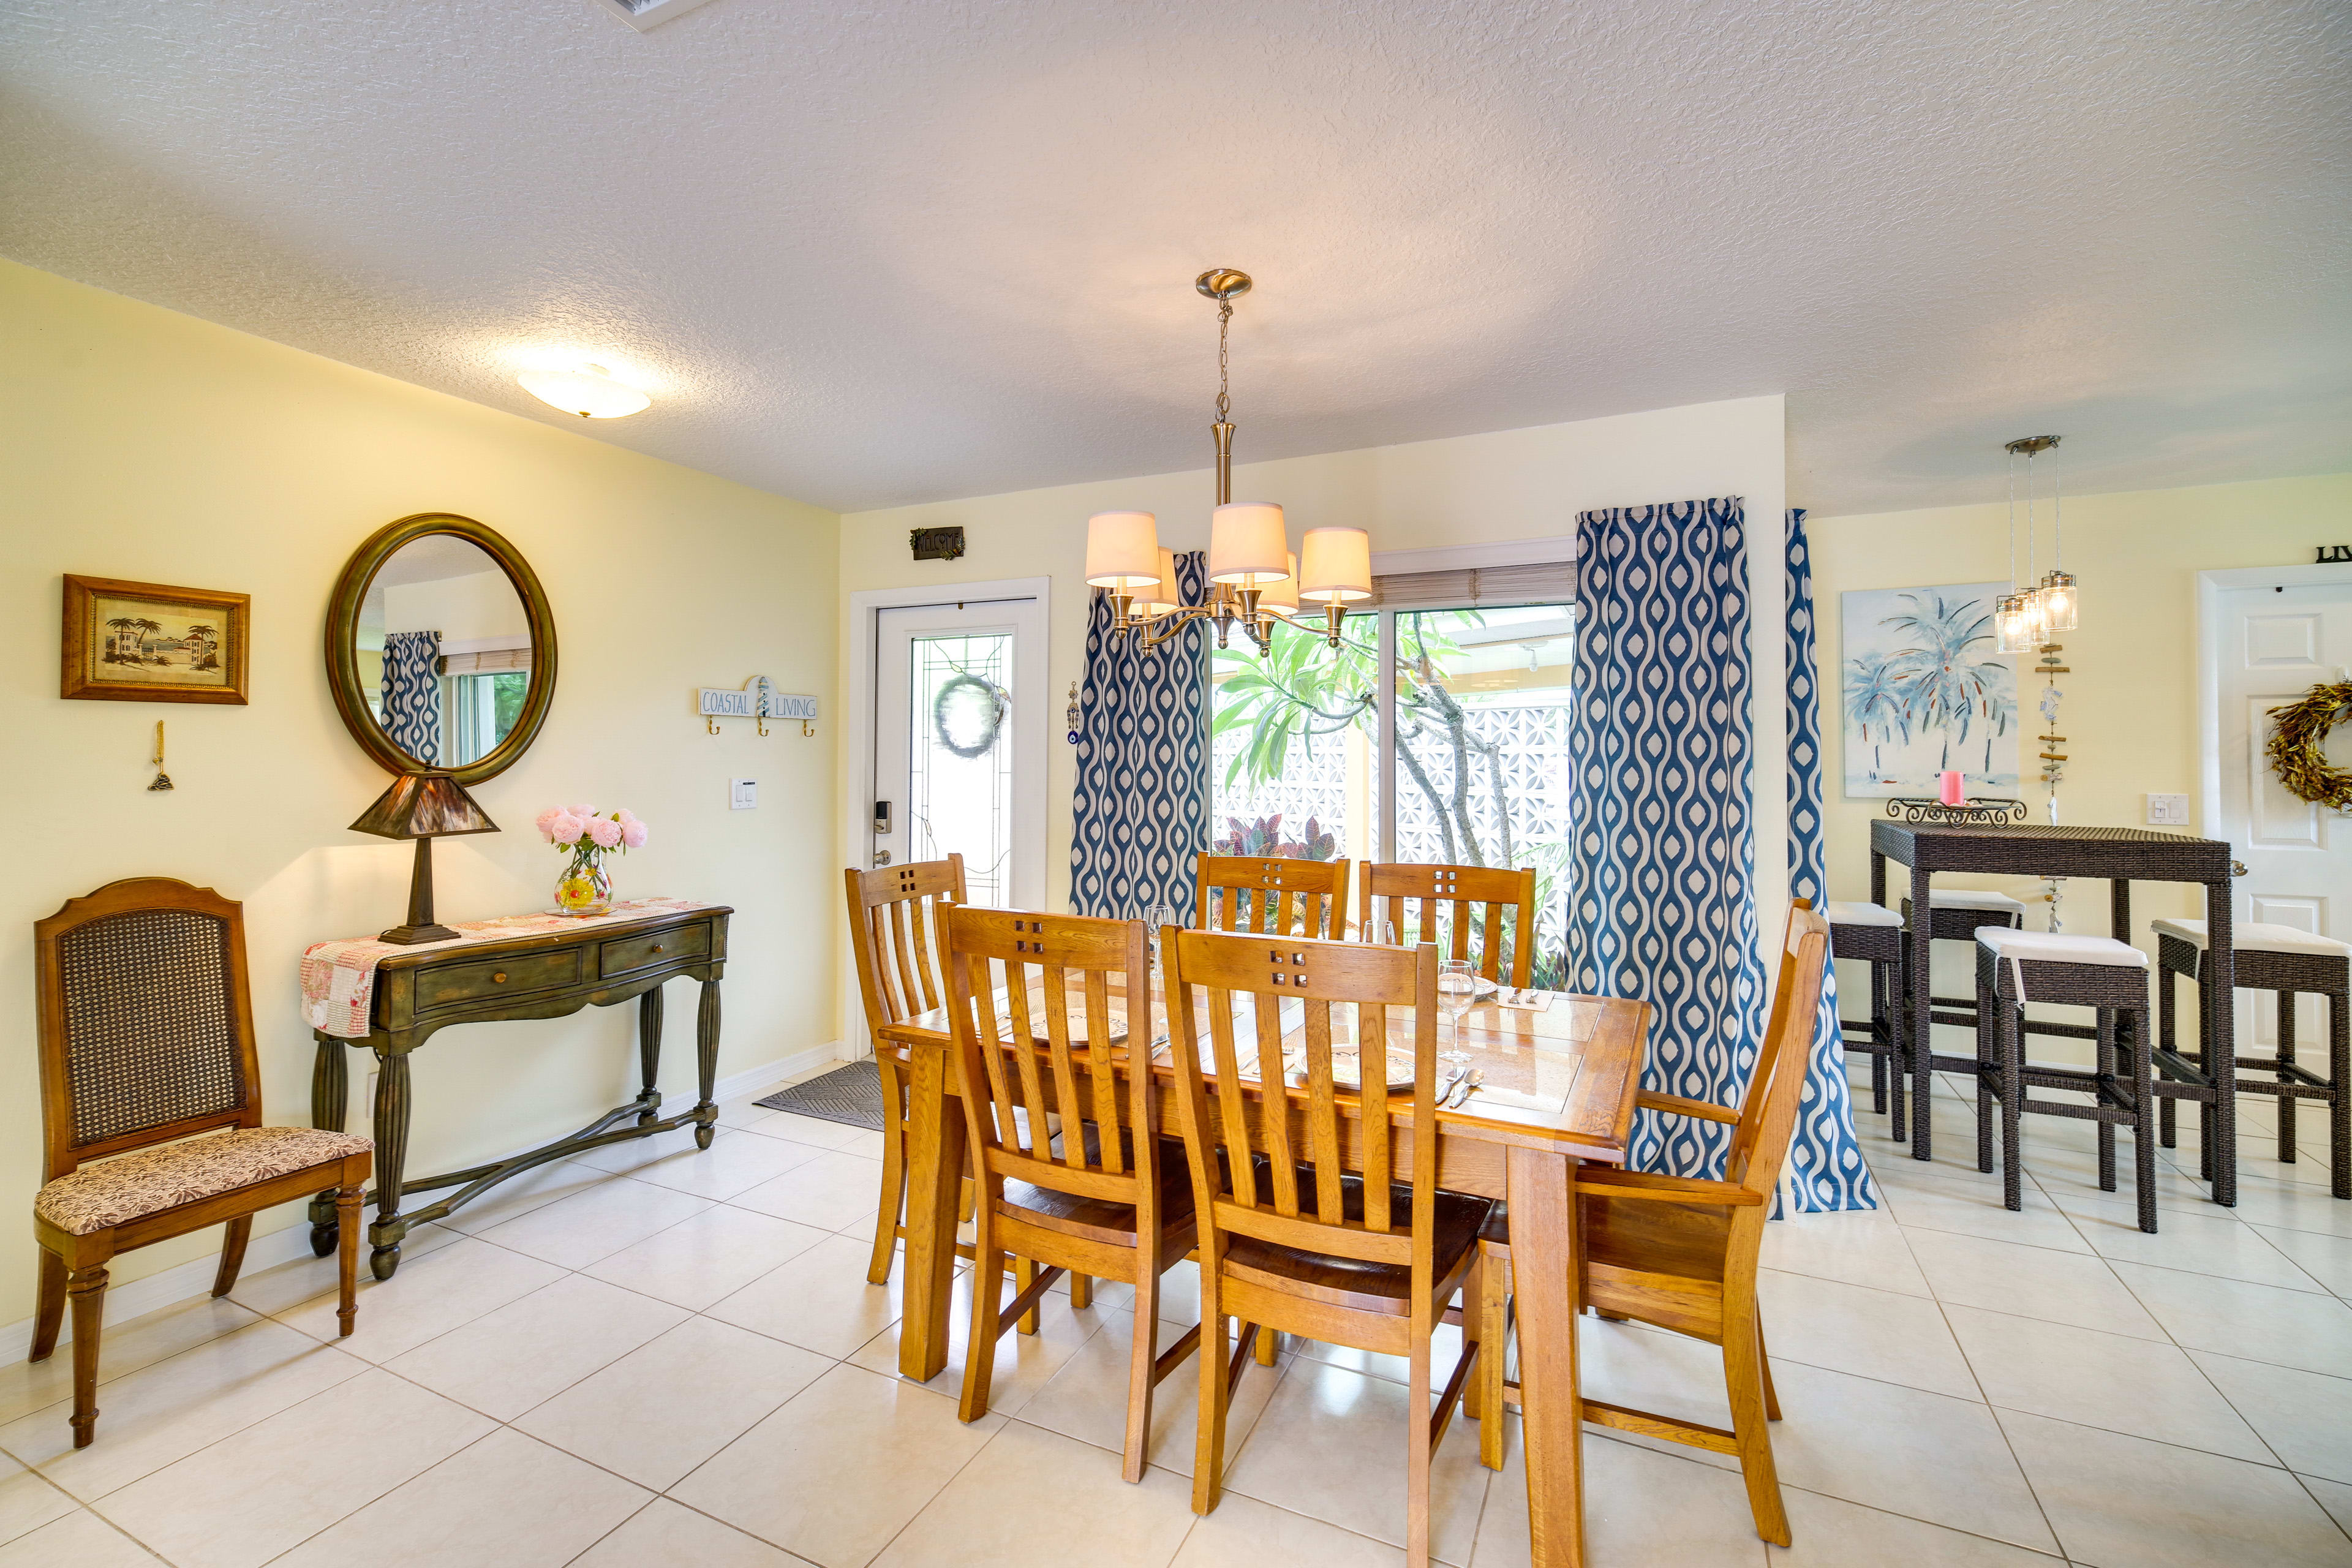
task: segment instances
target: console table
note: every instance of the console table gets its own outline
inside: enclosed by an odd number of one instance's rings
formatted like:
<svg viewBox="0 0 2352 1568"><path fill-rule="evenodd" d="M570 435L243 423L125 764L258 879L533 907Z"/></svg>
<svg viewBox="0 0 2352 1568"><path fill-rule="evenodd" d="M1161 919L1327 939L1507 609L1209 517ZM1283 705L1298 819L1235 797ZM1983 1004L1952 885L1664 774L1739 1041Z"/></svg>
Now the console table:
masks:
<svg viewBox="0 0 2352 1568"><path fill-rule="evenodd" d="M390 1279L399 1265L402 1239L414 1226L441 1218L515 1174L580 1151L694 1125L698 1147L709 1148L717 1119L714 1090L720 1024L720 990L730 908L660 900L660 912L585 921L527 920L534 929L508 937L497 933L508 921L459 925L460 940L377 952L374 944L320 944L310 951L365 946L363 964L373 984L364 1012L365 1033L347 1036L320 1026L324 1005L308 1000L317 1047L312 1091L313 1126L341 1131L349 1096L347 1043L374 1050L379 1074L373 1107L376 1178L370 1267L377 1279ZM589 1005L613 1005L637 999L642 1089L635 1099L565 1138L502 1160L425 1179L404 1176L410 1110L409 1055L439 1030L453 1025L564 1016ZM701 983L697 1033L699 1100L686 1112L663 1119L657 1085L663 1020L663 984L682 975ZM338 1242L331 1193L314 1197L310 1211L313 1250L325 1257ZM414 1212L402 1211L404 1195L452 1187L457 1192Z"/></svg>
<svg viewBox="0 0 2352 1568"><path fill-rule="evenodd" d="M1936 1058L1930 1046L1933 1016L1929 975L1931 881L1936 871L2106 879L2110 886L2110 934L2117 941L2131 941L2130 883L2134 880L2189 882L2205 889L2210 984L2200 985L2201 1068L2193 1071L2177 1058L2159 1057L2158 1064L2180 1081L2201 1077L2208 1082L2193 1089L2179 1081L2158 1085L2158 1094L2210 1100L2213 1110L2212 1198L2223 1206L2236 1202L2231 893L2234 864L2228 843L2129 827L1916 823L1879 819L1871 823L1871 900L1885 906L1889 859L1908 867L1913 911L1909 942L1907 1008L1915 1095L1910 1150L1916 1160L1930 1159L1930 1077L1937 1066L1975 1073L1974 1058ZM2032 1032L2073 1034L2076 1026L2035 1025Z"/></svg>

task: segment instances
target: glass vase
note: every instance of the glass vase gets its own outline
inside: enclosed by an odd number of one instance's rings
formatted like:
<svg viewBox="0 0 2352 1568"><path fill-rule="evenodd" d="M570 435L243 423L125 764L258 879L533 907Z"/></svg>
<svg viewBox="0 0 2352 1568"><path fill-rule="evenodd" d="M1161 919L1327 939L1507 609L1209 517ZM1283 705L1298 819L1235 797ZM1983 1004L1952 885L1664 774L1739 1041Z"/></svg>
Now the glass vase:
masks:
<svg viewBox="0 0 2352 1568"><path fill-rule="evenodd" d="M575 850L572 859L557 879L554 894L559 912L583 919L609 913L612 904L612 887L610 876L604 864L602 848L586 845Z"/></svg>

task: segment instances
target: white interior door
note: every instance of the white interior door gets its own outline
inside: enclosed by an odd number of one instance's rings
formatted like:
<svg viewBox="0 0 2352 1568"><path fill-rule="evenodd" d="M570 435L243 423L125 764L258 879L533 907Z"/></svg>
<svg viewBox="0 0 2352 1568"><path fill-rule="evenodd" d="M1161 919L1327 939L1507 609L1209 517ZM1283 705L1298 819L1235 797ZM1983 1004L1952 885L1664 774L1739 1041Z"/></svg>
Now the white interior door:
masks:
<svg viewBox="0 0 2352 1568"><path fill-rule="evenodd" d="M870 864L882 866L963 855L971 902L999 907L1038 908L1044 899L1043 728L1045 717L1043 637L1036 634L1036 600L881 608L876 612L872 793L868 823Z"/></svg>
<svg viewBox="0 0 2352 1568"><path fill-rule="evenodd" d="M2271 728L2267 710L2304 697L2315 683L2336 682L2352 676L2352 572L2339 581L2292 584L2234 586L2218 593L2216 624L2206 646L2212 659L2219 782L2210 835L2226 838L2247 870L2239 882L2234 916L2341 938L2352 931L2352 823L2336 812L2297 799L2281 785L2264 752ZM2265 1055L2276 1041L2275 1011L2269 999L2239 993L2238 1037ZM2303 997L2296 1030L2304 1049L2325 1038L2317 998ZM2330 736L2329 759L2341 767L2352 755L2352 725Z"/></svg>

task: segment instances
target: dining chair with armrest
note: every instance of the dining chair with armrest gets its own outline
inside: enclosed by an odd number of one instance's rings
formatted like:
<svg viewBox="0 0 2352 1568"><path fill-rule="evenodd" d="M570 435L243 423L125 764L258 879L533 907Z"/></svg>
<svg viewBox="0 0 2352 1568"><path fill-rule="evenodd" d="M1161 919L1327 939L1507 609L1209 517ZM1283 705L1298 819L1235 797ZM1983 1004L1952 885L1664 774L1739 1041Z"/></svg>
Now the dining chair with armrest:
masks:
<svg viewBox="0 0 2352 1568"><path fill-rule="evenodd" d="M1366 862L1360 869L1358 930L1368 942L1384 921L1401 942L1437 941L1445 958L1476 962L1479 973L1499 984L1504 982L1503 954L1509 951L1509 985L1523 989L1530 986L1536 949L1535 922L1536 871L1531 868L1513 869L1461 865ZM1506 912L1513 913L1508 943L1504 939ZM1472 932L1478 931L1475 954Z"/></svg>

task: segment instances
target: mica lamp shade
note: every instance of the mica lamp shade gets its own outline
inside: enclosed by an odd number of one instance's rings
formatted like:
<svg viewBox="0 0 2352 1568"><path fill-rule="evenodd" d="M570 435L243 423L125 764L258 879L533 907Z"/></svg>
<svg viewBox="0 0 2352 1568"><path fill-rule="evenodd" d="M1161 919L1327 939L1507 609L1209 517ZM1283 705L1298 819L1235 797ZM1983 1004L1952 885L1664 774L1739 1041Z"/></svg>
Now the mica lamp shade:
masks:
<svg viewBox="0 0 2352 1568"><path fill-rule="evenodd" d="M394 839L416 840L407 921L380 933L379 940L400 945L454 940L461 933L435 921L431 844L435 837L500 831L462 786L446 772L430 771L403 775L350 826L352 830Z"/></svg>

